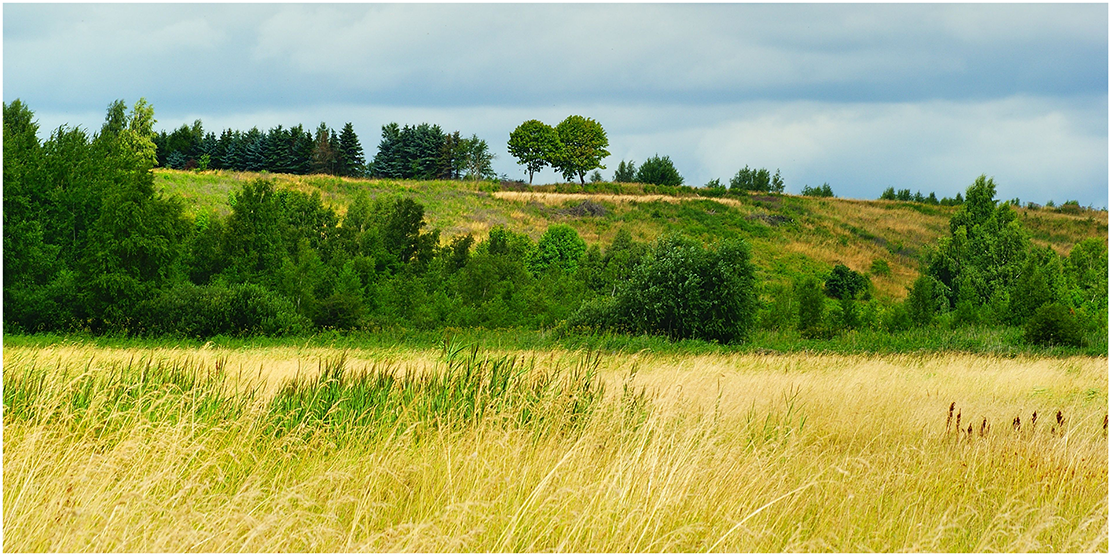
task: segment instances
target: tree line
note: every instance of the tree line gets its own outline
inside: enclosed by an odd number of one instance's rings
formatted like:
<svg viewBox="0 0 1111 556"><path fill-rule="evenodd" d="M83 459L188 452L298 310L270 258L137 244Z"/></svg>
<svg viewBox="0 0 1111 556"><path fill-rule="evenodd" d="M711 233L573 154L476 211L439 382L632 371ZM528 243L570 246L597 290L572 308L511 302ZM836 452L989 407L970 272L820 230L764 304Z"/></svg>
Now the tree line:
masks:
<svg viewBox="0 0 1111 556"><path fill-rule="evenodd" d="M484 327L562 328L701 339L726 343L745 342L757 329L777 329L816 339L868 328L893 332L917 327L1022 326L1029 342L1076 345L1107 331L1107 245L1094 237L1078 243L1067 257L1033 245L1009 203L996 201L994 182L982 176L972 184L950 222L950 232L923 256L922 272L902 302L878 301L870 277L891 272L885 261L877 260L866 270L837 265L828 274L805 274L786 284L759 281L746 241L726 237L708 245L680 235L666 235L652 242L638 241L621 229L609 246L589 245L568 225L551 225L538 240L497 226L481 237L468 234L443 241L438 230L428 228L424 206L410 198L356 196L342 213L324 204L319 195L277 189L269 179L252 180L231 196L228 217L205 212L188 218L179 202L155 193L153 171L158 159L152 107L140 100L129 110L121 100L112 104L98 133L63 126L40 143L32 112L19 101L4 105L4 325L6 331L82 330L146 335L297 334L325 329ZM389 128L382 139L407 157L393 160L398 172L446 172L435 128Z"/></svg>
<svg viewBox="0 0 1111 556"><path fill-rule="evenodd" d="M424 124L400 127L396 122L383 126L381 143L374 158L367 162L361 142L349 121L339 133L322 122L313 133L300 125L288 128L279 125L264 133L256 127L244 132L227 128L218 137L213 131L206 132L201 121L197 119L191 126L185 125L170 133L162 131L152 137L158 166L172 169L249 171L294 174L327 174L340 176L403 179L495 179L491 164L494 157L485 141L474 136L462 137L459 131L447 134L437 125Z"/></svg>

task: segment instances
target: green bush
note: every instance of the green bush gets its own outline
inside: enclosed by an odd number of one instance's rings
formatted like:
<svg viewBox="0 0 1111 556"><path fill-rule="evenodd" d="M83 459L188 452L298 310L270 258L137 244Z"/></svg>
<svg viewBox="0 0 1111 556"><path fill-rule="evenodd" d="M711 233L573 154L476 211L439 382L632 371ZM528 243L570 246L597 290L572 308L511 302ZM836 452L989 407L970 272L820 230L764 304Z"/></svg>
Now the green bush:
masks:
<svg viewBox="0 0 1111 556"><path fill-rule="evenodd" d="M905 331L911 329L914 324L906 308L904 302L893 306L883 313L882 319L882 325L883 329L890 333Z"/></svg>
<svg viewBox="0 0 1111 556"><path fill-rule="evenodd" d="M842 264L837 264L826 279L824 287L826 295L836 299L855 299L859 293L866 292L870 284L868 278L858 272L852 270Z"/></svg>
<svg viewBox="0 0 1111 556"><path fill-rule="evenodd" d="M185 282L159 291L136 306L132 323L134 331L149 335L170 335L197 338L205 338L223 334L234 335L277 335L299 333L308 329L309 321L297 313L291 302L259 285L239 284L228 286L217 284L198 286Z"/></svg>
<svg viewBox="0 0 1111 556"><path fill-rule="evenodd" d="M1044 305L1036 310L1034 314L1027 322L1025 326L1025 340L1030 343L1043 346L1051 346L1055 345L1081 347L1083 343L1083 336L1080 325L1069 309L1058 303Z"/></svg>
<svg viewBox="0 0 1111 556"><path fill-rule="evenodd" d="M814 277L808 277L799 282L796 282L794 296L797 302L798 312L798 325L800 334L806 338L817 338L827 335L825 299L819 280Z"/></svg>
<svg viewBox="0 0 1111 556"><path fill-rule="evenodd" d="M673 339L699 339L724 343L738 343L747 339L755 322L757 302L755 292L755 269L750 260L749 248L743 240L728 239L719 243L716 250L704 248L692 240L669 234L657 241L654 251L635 269L630 279L620 286L616 301L611 307L601 303L584 311L579 317L599 323L613 323L614 327L628 332L666 335ZM612 315L604 313L607 309L613 311Z"/></svg>
<svg viewBox="0 0 1111 556"><path fill-rule="evenodd" d="M577 270L579 261L586 250L586 244L572 227L565 224L557 224L549 227L538 242L529 262L529 267L534 275L538 275L553 267L558 268L569 273L573 273Z"/></svg>
<svg viewBox="0 0 1111 556"><path fill-rule="evenodd" d="M926 275L920 275L911 288L905 303L907 312L911 320L915 325L924 326L931 324L936 316L948 302L942 290L944 286L934 279Z"/></svg>

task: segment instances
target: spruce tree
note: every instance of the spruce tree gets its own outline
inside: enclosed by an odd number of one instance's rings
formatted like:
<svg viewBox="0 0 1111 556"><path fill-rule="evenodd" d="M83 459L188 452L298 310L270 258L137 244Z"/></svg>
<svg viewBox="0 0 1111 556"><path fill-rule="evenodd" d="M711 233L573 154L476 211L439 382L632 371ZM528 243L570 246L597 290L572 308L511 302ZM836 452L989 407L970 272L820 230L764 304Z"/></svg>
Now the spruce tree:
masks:
<svg viewBox="0 0 1111 556"><path fill-rule="evenodd" d="M363 149L355 132L354 132L352 123L349 122L345 124L339 137L340 165L341 174L347 176L361 176L365 171L365 160Z"/></svg>

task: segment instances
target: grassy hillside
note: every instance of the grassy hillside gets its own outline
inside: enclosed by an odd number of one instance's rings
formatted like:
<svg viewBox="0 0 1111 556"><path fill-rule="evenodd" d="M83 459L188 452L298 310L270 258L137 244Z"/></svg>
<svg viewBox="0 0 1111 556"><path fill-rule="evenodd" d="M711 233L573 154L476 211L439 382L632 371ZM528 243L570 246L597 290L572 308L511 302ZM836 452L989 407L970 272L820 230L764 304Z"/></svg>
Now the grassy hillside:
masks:
<svg viewBox="0 0 1111 556"><path fill-rule="evenodd" d="M592 184L586 194L578 186L552 185L506 191L493 182L367 180L321 176L267 175L278 187L320 193L325 203L341 214L357 192L364 191L372 198L410 196L424 205L429 226L440 229L442 241L471 232L480 240L491 227L501 225L537 239L551 223L572 225L587 242L607 245L620 228L628 229L636 239L649 240L673 230L707 240L738 235L750 241L762 281L785 282L798 275L826 273L838 262L865 273L877 258L889 262L890 276L871 276L880 297L902 298L917 274L919 253L948 232L948 220L957 207L931 206L907 202L804 197L789 195L756 195L739 198L709 198L655 192L652 187L633 184ZM166 195L180 197L190 213L210 212L224 216L230 212L229 195L260 174L217 171L198 173L156 169L156 187ZM1050 246L1063 256L1082 238L1097 237L1107 240L1107 211L1035 209L1022 208L1017 211L1036 244Z"/></svg>

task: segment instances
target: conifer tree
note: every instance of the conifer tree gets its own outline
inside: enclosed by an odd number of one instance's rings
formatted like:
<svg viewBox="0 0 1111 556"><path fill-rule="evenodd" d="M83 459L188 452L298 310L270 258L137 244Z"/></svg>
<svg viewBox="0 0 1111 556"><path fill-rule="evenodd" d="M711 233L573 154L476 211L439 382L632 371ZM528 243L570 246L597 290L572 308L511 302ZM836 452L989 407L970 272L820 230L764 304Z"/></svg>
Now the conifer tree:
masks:
<svg viewBox="0 0 1111 556"><path fill-rule="evenodd" d="M365 160L363 149L355 132L352 123L349 122L345 124L339 137L340 164L341 174L345 176L360 176L364 174L365 170Z"/></svg>

